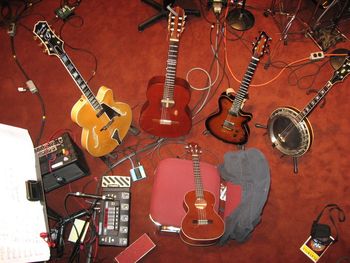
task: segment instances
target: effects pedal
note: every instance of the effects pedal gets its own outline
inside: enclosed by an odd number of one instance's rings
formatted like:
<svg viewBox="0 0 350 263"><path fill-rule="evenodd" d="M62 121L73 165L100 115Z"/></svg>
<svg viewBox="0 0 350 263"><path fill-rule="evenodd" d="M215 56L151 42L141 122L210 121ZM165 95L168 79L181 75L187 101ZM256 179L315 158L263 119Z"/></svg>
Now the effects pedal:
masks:
<svg viewBox="0 0 350 263"><path fill-rule="evenodd" d="M135 181L133 182L146 178L146 174L142 165L139 164L139 166L135 167L131 169L130 168L130 173L132 181Z"/></svg>
<svg viewBox="0 0 350 263"><path fill-rule="evenodd" d="M130 190L131 182L130 177L122 176L102 176L102 195L113 198L115 200L104 200L100 202L99 229L99 245L117 246L124 247L128 246L129 240L130 203Z"/></svg>

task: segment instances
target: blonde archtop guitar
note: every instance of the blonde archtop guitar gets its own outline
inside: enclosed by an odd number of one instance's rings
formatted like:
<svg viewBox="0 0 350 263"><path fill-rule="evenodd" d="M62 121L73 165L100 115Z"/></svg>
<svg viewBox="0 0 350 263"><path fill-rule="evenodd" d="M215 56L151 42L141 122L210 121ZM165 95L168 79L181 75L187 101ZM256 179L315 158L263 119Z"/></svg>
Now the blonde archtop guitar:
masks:
<svg viewBox="0 0 350 263"><path fill-rule="evenodd" d="M71 119L82 128L81 144L92 156L97 157L103 156L113 151L122 141L126 135L130 127L132 119L132 111L128 104L114 101L112 90L104 86L99 88L96 98L88 85L63 49L64 42L55 35L46 21L40 21L35 24L33 32L35 36L39 38L46 48L47 53L58 57L82 93L82 97L76 102L71 111Z"/></svg>

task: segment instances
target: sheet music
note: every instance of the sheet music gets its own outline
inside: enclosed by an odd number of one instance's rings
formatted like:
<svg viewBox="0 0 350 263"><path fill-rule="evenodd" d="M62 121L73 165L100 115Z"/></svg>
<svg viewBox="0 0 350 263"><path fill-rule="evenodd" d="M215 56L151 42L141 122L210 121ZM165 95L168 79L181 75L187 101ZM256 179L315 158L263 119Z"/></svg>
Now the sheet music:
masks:
<svg viewBox="0 0 350 263"><path fill-rule="evenodd" d="M0 172L1 178L0 191L1 205L0 228L0 262L12 263L19 262L32 262L49 260L50 256L50 250L47 243L40 237L40 233L47 232L47 227L44 213L43 206L39 201L31 201L27 200L26 193L25 181L30 180L37 180L37 174L36 163L33 145L27 130L6 125L0 123L0 144L2 149L0 152Z"/></svg>

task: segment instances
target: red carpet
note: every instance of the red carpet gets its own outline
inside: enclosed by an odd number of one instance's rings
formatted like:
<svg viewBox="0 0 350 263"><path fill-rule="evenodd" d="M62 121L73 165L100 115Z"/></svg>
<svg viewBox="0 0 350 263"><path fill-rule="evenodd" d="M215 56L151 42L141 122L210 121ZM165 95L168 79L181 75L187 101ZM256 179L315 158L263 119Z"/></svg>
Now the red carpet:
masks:
<svg viewBox="0 0 350 263"><path fill-rule="evenodd" d="M293 106L301 111L317 93L307 91L320 90L331 78L334 71L329 62L329 56L319 62L304 64L310 60L304 60L278 74L286 64L308 57L319 49L312 40L299 32L304 29L299 18L307 22L315 9L315 3L304 0L297 20L292 23L285 46L281 40L278 26L271 16L264 17L264 10L270 7L270 1L247 1L247 7L255 16L255 25L245 32L229 30L227 34L226 47L228 63L234 75L241 81L252 55L251 44L261 31L265 31L272 39L270 46L270 67L263 69L269 58L266 54L262 57L252 81L244 111L252 113L253 118L249 125L251 133L245 148L256 148L263 152L270 165L271 177L270 192L262 216L262 220L246 243L240 244L233 240L223 246L193 247L184 244L176 234L160 234L148 216L155 168L161 159L176 157L191 159L185 152L182 142L196 141L203 149L202 160L215 165L222 163L225 152L239 150L235 145L225 143L205 133L205 120L218 106L218 96L229 87L238 90L239 86L225 65L225 76L221 67L218 81L212 88L208 101L193 121L192 129L186 137L170 140L158 147L136 155L133 161L144 166L148 178L131 184L130 243L146 232L157 246L143 258L143 262L312 262L298 250L309 235L312 222L327 203L337 203L350 217L349 158L350 150L349 95L349 79L334 86L325 99L308 117L314 134L314 139L309 151L298 159L299 172L294 174L292 158L281 154L277 149L273 149L266 130L254 127L256 123L266 124L271 113L279 106ZM24 13L18 23L14 42L17 58L30 79L34 81L44 101L46 113L45 126L40 142L44 143L68 130L80 147L81 128L70 119L70 112L81 93L57 57L47 56L33 39L32 27L39 20L46 20L65 43L64 48L86 81L92 78L88 85L96 95L100 86L104 85L113 90L115 100L127 103L132 109L133 125L137 127L141 108L146 99L147 82L154 76L165 74L168 46L167 23L166 18L141 32L137 28L138 24L155 14L155 10L140 1L84 1L74 10L75 15L64 24L61 20L54 19L54 10L59 7L60 1L41 1ZM42 115L39 99L28 91L21 93L16 88L25 86L26 79L12 58L11 43L4 26L0 32L1 49L0 100L1 109L0 122L28 129L34 143L39 135ZM202 17L187 16L185 29L181 36L176 76L184 78L191 68L200 67L209 71L213 57L210 41L215 45L215 28L208 21L215 22L213 12L205 7L206 1L202 1ZM64 200L67 192L95 193L101 176L108 170L107 164L85 152L85 157L91 171L90 175L55 190L47 194L47 205L65 216ZM335 262L345 256L350 256L350 219L338 225L339 241L328 250L319 262ZM116 151L116 159L109 160L113 163L131 153L141 149L155 140L148 134L142 131L138 136L128 134ZM125 248L98 246L95 262L110 262ZM206 86L206 77L203 72L195 71L189 75L190 84L199 88ZM189 107L196 111L207 93L193 89ZM70 213L80 210L84 200L70 197L67 201L66 210ZM113 169L112 175L129 175L130 164L129 159ZM67 262L74 245L67 241L63 258L51 262ZM200 1L183 1L182 5L187 8L200 8ZM349 37L349 20L344 20L339 26L342 32ZM224 43L220 37L219 62L224 66ZM350 48L347 41L336 44L336 48ZM80 253L81 262L85 261L87 251L83 249ZM331 224L326 213L321 221ZM216 68L215 62L211 75L215 80ZM334 51L334 46L326 52Z"/></svg>

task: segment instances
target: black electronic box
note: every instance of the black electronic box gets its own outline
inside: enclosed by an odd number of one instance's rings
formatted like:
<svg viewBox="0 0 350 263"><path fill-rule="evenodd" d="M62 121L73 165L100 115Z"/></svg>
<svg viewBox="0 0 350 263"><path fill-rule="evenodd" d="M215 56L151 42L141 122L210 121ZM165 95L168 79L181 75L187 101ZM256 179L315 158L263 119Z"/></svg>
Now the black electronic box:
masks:
<svg viewBox="0 0 350 263"><path fill-rule="evenodd" d="M68 133L63 133L61 136L39 146L34 149L39 159L41 173L45 192L51 191L59 187L85 176L89 175L89 170L81 150L74 142L71 138Z"/></svg>

